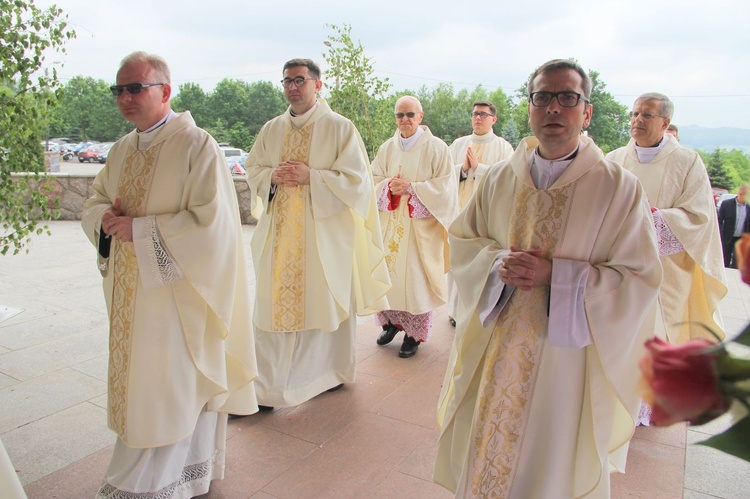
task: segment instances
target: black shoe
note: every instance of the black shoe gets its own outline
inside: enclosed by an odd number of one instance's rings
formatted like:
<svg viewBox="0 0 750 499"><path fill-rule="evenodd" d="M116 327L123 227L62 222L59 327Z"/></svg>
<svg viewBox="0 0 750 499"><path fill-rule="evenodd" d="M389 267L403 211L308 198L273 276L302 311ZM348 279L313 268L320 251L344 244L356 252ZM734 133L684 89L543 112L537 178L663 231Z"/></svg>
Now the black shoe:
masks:
<svg viewBox="0 0 750 499"><path fill-rule="evenodd" d="M266 412L273 411L274 409L274 407L270 406L259 405L258 407L260 412Z"/></svg>
<svg viewBox="0 0 750 499"><path fill-rule="evenodd" d="M419 342L411 337L406 335L403 343L399 352L399 357L404 358L408 358L414 356L417 352Z"/></svg>
<svg viewBox="0 0 750 499"><path fill-rule="evenodd" d="M377 345L382 346L389 344L400 330L394 326L389 324L386 329L383 330L379 336L376 341Z"/></svg>
<svg viewBox="0 0 750 499"><path fill-rule="evenodd" d="M449 322L451 325L451 326L455 328L456 326L456 322L454 318L450 317L449 318Z"/></svg>
<svg viewBox="0 0 750 499"><path fill-rule="evenodd" d="M344 386L343 382L327 390L327 392L334 392L338 390Z"/></svg>

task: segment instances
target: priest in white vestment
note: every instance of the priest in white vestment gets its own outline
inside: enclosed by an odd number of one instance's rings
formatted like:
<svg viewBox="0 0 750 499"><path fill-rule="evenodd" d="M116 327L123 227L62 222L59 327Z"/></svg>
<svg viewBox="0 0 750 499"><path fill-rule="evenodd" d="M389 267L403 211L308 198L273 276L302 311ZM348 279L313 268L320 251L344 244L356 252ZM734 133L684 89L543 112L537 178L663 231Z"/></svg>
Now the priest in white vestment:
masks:
<svg viewBox="0 0 750 499"><path fill-rule="evenodd" d="M480 181L491 166L510 157L513 152L513 147L503 138L496 135L493 131L493 126L497 120L497 107L492 103L484 100L475 102L471 114L473 131L471 135L457 138L449 147L451 158L455 168L459 183L459 208L463 209L475 192ZM457 306L458 294L450 270L447 275L449 295L448 308L449 320L454 327Z"/></svg>
<svg viewBox="0 0 750 499"><path fill-rule="evenodd" d="M664 276L659 295L656 326L652 334L677 345L694 338L715 339L708 328L723 339L724 333L718 304L727 293L719 228L710 182L700 154L680 145L676 136L666 133L675 107L668 97L659 93L647 93L638 97L631 112L631 141L625 146L609 153L607 158L618 163L637 177L644 189L651 209ZM637 424L649 426L651 411L647 404L642 403Z"/></svg>
<svg viewBox="0 0 750 499"><path fill-rule="evenodd" d="M310 59L294 59L284 64L282 85L289 107L285 113L266 123L259 133L246 161L247 181L256 196L258 222L251 244L257 284L253 319L259 374L256 384L258 400L263 409L298 405L319 394L355 380L355 348L356 316L372 314L388 306L384 297L390 285L385 265L370 168L365 148L358 131L351 121L332 111L325 100L316 98L322 86L320 68Z"/></svg>
<svg viewBox="0 0 750 499"><path fill-rule="evenodd" d="M380 146L372 165L388 270L393 287L388 293L390 309L377 314L376 320L383 330L376 342L381 346L388 345L401 330L406 333L398 356L408 358L416 354L419 344L427 340L431 329L433 310L447 301L447 289L445 275L449 268L449 250L447 242L447 230L457 213L457 183L447 145L441 140L433 136L428 128L420 125L424 115L420 102L414 96L403 96L396 102L395 113L398 128L393 137Z"/></svg>
<svg viewBox="0 0 750 499"><path fill-rule="evenodd" d="M250 300L236 193L220 147L208 133L196 126L189 112L178 114L170 109L170 73L167 64L157 56L136 52L123 59L112 91L123 116L138 127L113 145L106 164L93 183L94 196L85 203L81 226L96 248L110 321L108 388L108 425L118 436L111 462L97 497L135 498L144 497L184 498L208 493L211 480L223 478L228 413L249 414L258 411L253 382L257 372L249 312Z"/></svg>
<svg viewBox="0 0 750 499"><path fill-rule="evenodd" d="M674 106L667 96L657 93L648 93L638 97L631 113L631 141L625 146L609 153L607 157L633 173L641 182L652 210L664 275L664 280L660 291L656 335L677 345L698 337L714 338L705 325L722 337L724 333L719 311L719 303L727 291L718 221L710 183L704 163L698 153L680 145L675 137L665 133L673 114Z"/></svg>
<svg viewBox="0 0 750 499"><path fill-rule="evenodd" d="M639 402L636 388L645 338L641 325L651 317L662 275L646 197L634 176L606 159L594 142L579 132L589 123L593 111L589 101L591 81L583 69L571 60L552 60L533 72L528 85L530 125L535 137L524 138L509 161L489 170L471 201L450 228L451 262L460 295L457 330L438 406L439 443L433 480L462 497L547 498L609 498L609 471L623 471Z"/></svg>

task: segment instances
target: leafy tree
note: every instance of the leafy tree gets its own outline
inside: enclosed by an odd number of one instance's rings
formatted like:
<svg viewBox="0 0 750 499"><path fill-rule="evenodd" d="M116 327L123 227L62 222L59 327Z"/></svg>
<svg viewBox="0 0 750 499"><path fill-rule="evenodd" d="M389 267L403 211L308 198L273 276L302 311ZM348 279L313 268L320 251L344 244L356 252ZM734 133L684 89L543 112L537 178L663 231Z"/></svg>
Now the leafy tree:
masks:
<svg viewBox="0 0 750 499"><path fill-rule="evenodd" d="M710 154L700 153L703 159L707 169L708 174L712 187L718 188L722 188L730 190L734 187L732 180L727 170L724 165L724 160L725 152L718 147Z"/></svg>
<svg viewBox="0 0 750 499"><path fill-rule="evenodd" d="M351 37L351 25L344 24L343 26L327 25L334 31L325 42L329 49L323 56L329 67L326 77L326 82L329 92L328 101L332 109L350 119L355 125L361 134L370 158L373 158L381 144L390 137L394 129L393 108L385 105L388 101L386 97L391 85L388 78L382 80L374 76L373 61L364 55L364 49L358 41L356 46Z"/></svg>
<svg viewBox="0 0 750 499"><path fill-rule="evenodd" d="M497 121L494 126L495 133L510 141L510 139L503 134L507 127L507 124L511 118L511 102L508 97L502 89L503 88L497 88L496 90L490 93L486 100L488 100L496 106L497 110Z"/></svg>
<svg viewBox="0 0 750 499"><path fill-rule="evenodd" d="M179 86L178 94L171 99L171 106L177 112L189 111L198 126L204 128L209 125L210 121L208 110L208 96L199 84L195 83L185 83Z"/></svg>
<svg viewBox="0 0 750 499"><path fill-rule="evenodd" d="M588 74L592 80L591 102L594 110L591 122L588 128L588 133L605 154L627 144L630 138L629 129L630 121L627 112L628 108L616 101L610 93L605 91L606 84L600 80L598 72L589 69Z"/></svg>
<svg viewBox="0 0 750 499"><path fill-rule="evenodd" d="M50 207L40 175L42 152L40 145L46 110L56 103L60 95L56 69L52 67L51 73L44 65L46 51L64 52L64 42L75 36L75 32L69 29L61 10L54 5L46 9L37 8L32 0L0 0L0 197L2 232L0 236L0 255L12 250L15 255L29 243L31 234L49 232L47 226L39 227L38 219L51 219L54 215L54 206ZM13 181L10 173L24 171L30 167L34 170L32 174Z"/></svg>
<svg viewBox="0 0 750 499"><path fill-rule="evenodd" d="M70 80L63 89L60 105L53 111L53 118L50 123L50 132L56 136L65 136L82 140L115 141L134 128L121 115L117 107L116 101L109 89L109 84L103 80L89 77L77 76Z"/></svg>
<svg viewBox="0 0 750 499"><path fill-rule="evenodd" d="M417 96L422 104L425 115L424 123L428 125L433 135L442 139L449 144L458 137L471 134L472 130L470 113L473 100L466 89L462 89L455 96L452 84L446 83L441 83L430 92L423 85ZM486 99L486 94L480 96Z"/></svg>
<svg viewBox="0 0 750 499"><path fill-rule="evenodd" d="M723 158L723 164L729 175L732 180L733 188L730 190L734 190L742 184L750 182L750 159L746 154L739 150L734 149L734 150L725 151Z"/></svg>

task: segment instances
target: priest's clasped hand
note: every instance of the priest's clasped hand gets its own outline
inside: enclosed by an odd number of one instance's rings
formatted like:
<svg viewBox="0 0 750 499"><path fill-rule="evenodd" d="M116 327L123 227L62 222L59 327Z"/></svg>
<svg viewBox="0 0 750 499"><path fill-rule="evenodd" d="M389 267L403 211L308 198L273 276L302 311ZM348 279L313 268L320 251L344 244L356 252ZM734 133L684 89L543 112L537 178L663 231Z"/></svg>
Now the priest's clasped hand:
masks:
<svg viewBox="0 0 750 499"><path fill-rule="evenodd" d="M477 158L473 150L472 150L470 146L467 150L463 165L462 166L462 170L465 174L470 170L475 171L479 163Z"/></svg>
<svg viewBox="0 0 750 499"><path fill-rule="evenodd" d="M394 177L393 177L389 183L390 193L395 196L400 196L407 195L410 182L402 179L400 174L398 174Z"/></svg>
<svg viewBox="0 0 750 499"><path fill-rule="evenodd" d="M511 246L510 253L502 258L502 262L498 271L500 279L504 284L510 285L525 291L530 291L532 287L547 286L551 284L551 278L552 262L541 257L541 250L525 250Z"/></svg>
<svg viewBox="0 0 750 499"><path fill-rule="evenodd" d="M303 162L290 160L280 163L277 167L273 169L271 180L272 184L281 187L295 187L299 185L310 185L310 167Z"/></svg>
<svg viewBox="0 0 750 499"><path fill-rule="evenodd" d="M115 203L104 214L102 218L102 228L106 234L114 237L123 242L133 242L133 217L124 216L121 206L121 198L116 198Z"/></svg>

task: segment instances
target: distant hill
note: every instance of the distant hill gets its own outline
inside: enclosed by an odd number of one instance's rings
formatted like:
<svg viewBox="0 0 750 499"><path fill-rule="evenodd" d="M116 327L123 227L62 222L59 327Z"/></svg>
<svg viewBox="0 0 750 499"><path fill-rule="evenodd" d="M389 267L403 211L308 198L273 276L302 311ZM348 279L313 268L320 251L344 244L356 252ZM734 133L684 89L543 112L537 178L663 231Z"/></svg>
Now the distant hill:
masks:
<svg viewBox="0 0 750 499"><path fill-rule="evenodd" d="M678 123L680 140L683 146L706 152L711 152L717 147L725 149L737 149L741 150L747 154L750 154L750 130L746 129L724 127L718 128L706 128L698 126L680 126Z"/></svg>

